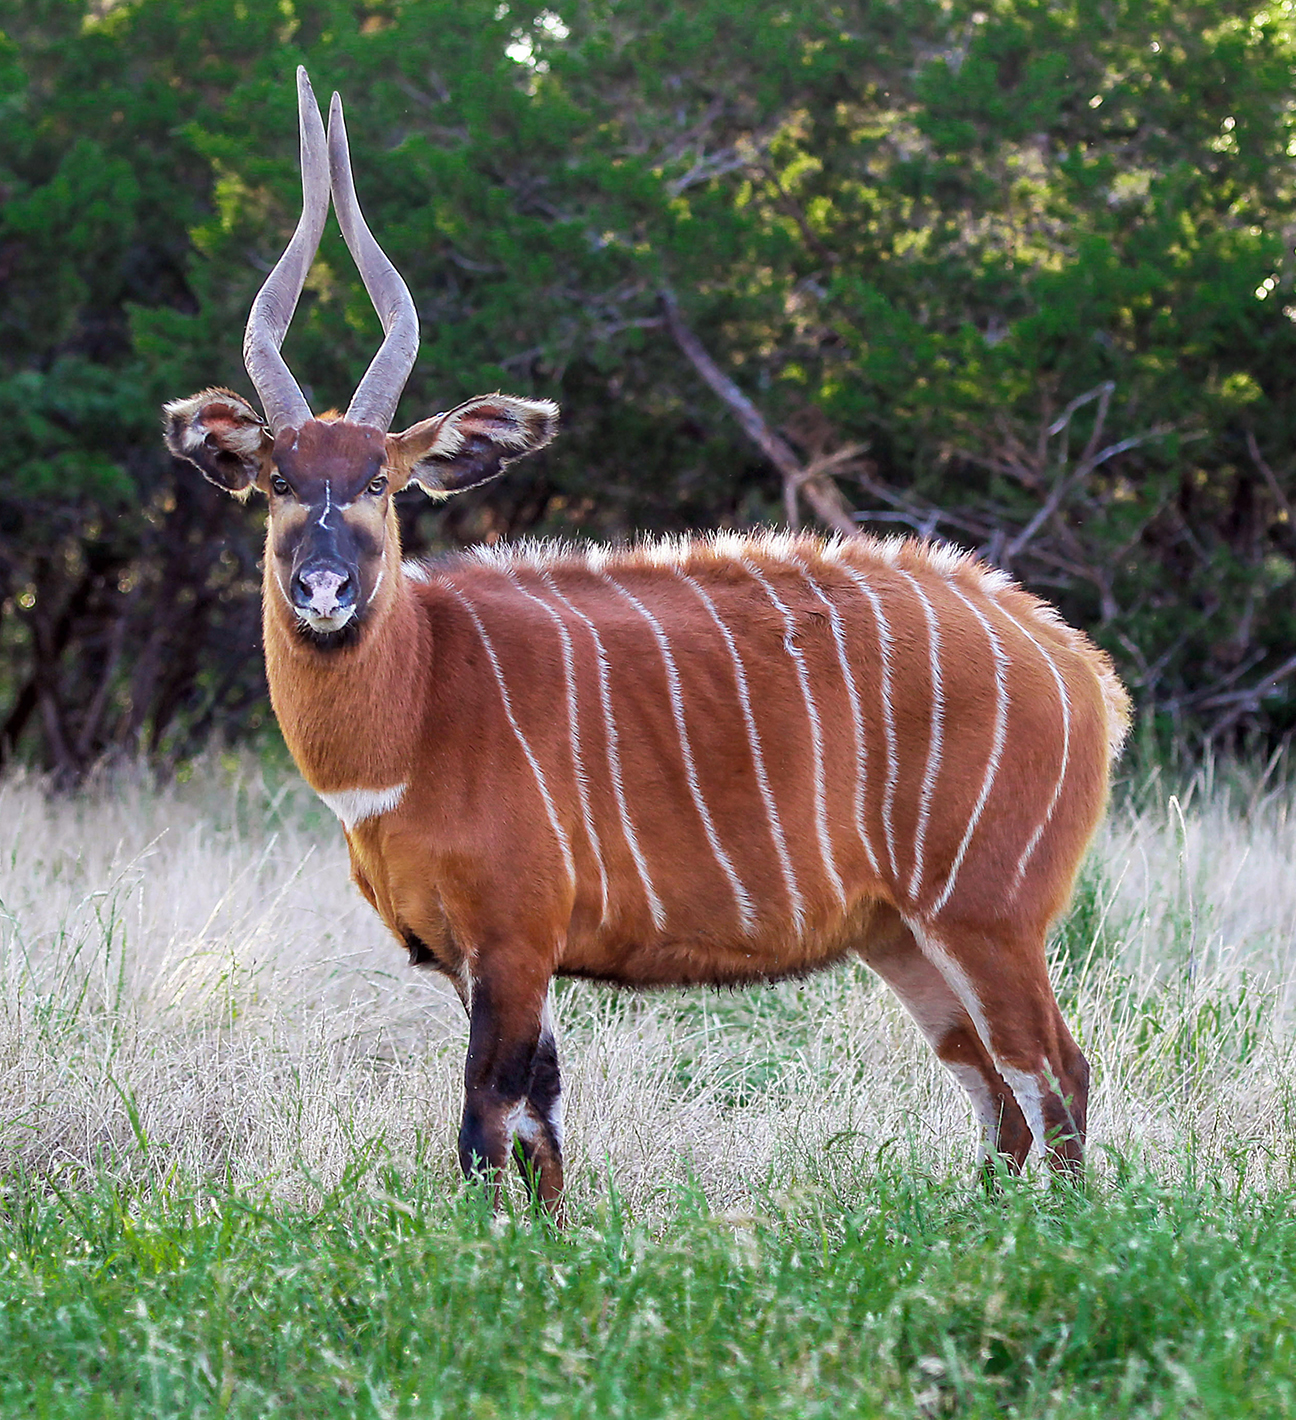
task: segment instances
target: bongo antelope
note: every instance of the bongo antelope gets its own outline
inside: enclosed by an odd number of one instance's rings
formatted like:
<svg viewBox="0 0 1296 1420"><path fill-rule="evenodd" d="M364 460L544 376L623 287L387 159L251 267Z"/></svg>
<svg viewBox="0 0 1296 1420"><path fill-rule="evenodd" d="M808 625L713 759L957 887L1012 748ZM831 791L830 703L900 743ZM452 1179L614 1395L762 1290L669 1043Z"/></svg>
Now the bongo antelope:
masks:
<svg viewBox="0 0 1296 1420"><path fill-rule="evenodd" d="M412 483L436 499L484 481L554 437L557 409L549 401L486 394L395 434L387 432L417 350L417 315L406 287L369 232L356 201L340 100L333 95L327 137L304 70L298 74L304 209L293 239L251 307L245 361L265 414L231 391L215 388L166 406L168 446L238 498L256 488L270 499L264 578L264 649L274 709L302 774L343 823L356 884L411 956L451 978L471 1018L459 1158L470 1176L501 1169L515 1150L544 1201L556 1209L563 1184L559 1065L547 996L554 976L580 976L630 986L756 982L811 971L857 953L892 987L972 1102L987 1148L1020 1169L1034 1143L1062 1171L1081 1169L1089 1069L1060 1015L1046 972L1045 941L1104 808L1110 766L1125 733L1128 702L1106 656L1035 597L972 557L929 543L766 534L655 541L627 549L533 545L403 563L392 494ZM278 352L326 219L330 192L347 242L383 323L384 341L344 415L315 418Z"/></svg>

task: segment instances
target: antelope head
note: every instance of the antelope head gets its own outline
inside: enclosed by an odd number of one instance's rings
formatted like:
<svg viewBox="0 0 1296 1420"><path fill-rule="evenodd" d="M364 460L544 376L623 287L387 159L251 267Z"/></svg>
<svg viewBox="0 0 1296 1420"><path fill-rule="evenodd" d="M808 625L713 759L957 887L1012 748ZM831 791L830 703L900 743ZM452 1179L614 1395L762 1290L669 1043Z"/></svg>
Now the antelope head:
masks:
<svg viewBox="0 0 1296 1420"><path fill-rule="evenodd" d="M496 394L480 396L395 434L387 432L418 350L418 317L407 287L372 235L357 203L340 97L332 95L327 134L305 70L297 69L303 201L301 217L289 244L253 302L244 338L244 361L265 413L228 389L211 389L166 405L166 439L171 452L194 463L207 479L242 499L257 489L268 497L267 582L282 597L301 635L323 647L348 642L375 606L387 570L399 568L399 535L391 495L411 483L438 499L494 478L511 461L547 444L556 430L557 408L552 402ZM330 193L343 234L380 319L385 337L343 415L316 418L279 352L328 217Z"/></svg>

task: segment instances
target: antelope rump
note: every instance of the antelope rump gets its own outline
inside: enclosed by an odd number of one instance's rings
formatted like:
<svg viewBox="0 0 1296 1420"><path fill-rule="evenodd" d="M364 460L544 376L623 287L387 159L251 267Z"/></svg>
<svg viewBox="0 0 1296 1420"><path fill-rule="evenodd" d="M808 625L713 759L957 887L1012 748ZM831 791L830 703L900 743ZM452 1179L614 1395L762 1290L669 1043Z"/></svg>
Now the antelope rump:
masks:
<svg viewBox="0 0 1296 1420"><path fill-rule="evenodd" d="M265 417L239 395L215 388L166 406L168 446L234 495L263 492L270 506L264 574L264 648L273 706L300 771L343 823L355 882L414 961L452 980L471 1019L459 1157L468 1175L494 1178L514 1154L543 1201L557 1210L563 1182L560 1077L548 998L554 976L581 976L631 986L769 981L859 955L891 986L971 1100L988 1151L1020 1169L1034 1142L1062 1172L1082 1167L1089 1069L1059 1013L1046 971L1045 941L1105 806L1110 766L1125 733L1128 702L1106 656L1038 599L972 557L928 543L769 534L655 542L627 549L530 546L403 563L392 495L412 483L436 498L482 482L554 437L557 409L549 401L485 395L394 434L387 432L417 351L418 320L407 289L372 237L357 206L340 101L333 95L327 135L304 70L298 73L304 209L294 237L251 308L244 353ZM343 417L315 418L278 352L323 230L331 196L345 237L383 323L384 341Z"/></svg>

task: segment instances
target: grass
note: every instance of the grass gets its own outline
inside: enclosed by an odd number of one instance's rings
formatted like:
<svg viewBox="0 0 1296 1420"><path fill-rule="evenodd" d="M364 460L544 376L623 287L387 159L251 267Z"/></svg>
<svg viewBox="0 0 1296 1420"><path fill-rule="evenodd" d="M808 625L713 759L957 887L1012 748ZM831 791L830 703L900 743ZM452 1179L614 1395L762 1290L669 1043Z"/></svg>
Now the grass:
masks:
<svg viewBox="0 0 1296 1420"><path fill-rule="evenodd" d="M697 1190L681 1190L658 1226L629 1222L611 1190L563 1236L524 1216L493 1222L477 1197L447 1193L437 1178L379 1169L300 1211L238 1193L121 1192L106 1182L74 1199L12 1177L0 1275L0 1403L6 1415L617 1416L1280 1416L1296 1413L1296 1223L1288 1203L1214 1183L1166 1188L1139 1172L1108 1183L1091 1199L1047 1200L1020 1186L995 1203L888 1158L875 1163L849 1201L812 1189L741 1214L712 1212Z"/></svg>
<svg viewBox="0 0 1296 1420"><path fill-rule="evenodd" d="M559 994L568 1100L571 1229L557 1236L513 1195L499 1220L458 1179L453 1149L465 1031L457 1000L405 961L350 886L338 830L288 773L232 756L161 790L127 774L71 800L19 776L0 783L0 1415L819 1416L1264 1416L1296 1414L1296 1057L1293 1053L1296 792L1284 769L1209 765L1177 787L1151 773L1123 787L1054 946L1059 996L1095 1068L1093 1179L1087 1196L1051 1191L1031 1177L986 1200L972 1185L973 1132L967 1108L889 996L859 967L755 992L617 995L577 982Z"/></svg>

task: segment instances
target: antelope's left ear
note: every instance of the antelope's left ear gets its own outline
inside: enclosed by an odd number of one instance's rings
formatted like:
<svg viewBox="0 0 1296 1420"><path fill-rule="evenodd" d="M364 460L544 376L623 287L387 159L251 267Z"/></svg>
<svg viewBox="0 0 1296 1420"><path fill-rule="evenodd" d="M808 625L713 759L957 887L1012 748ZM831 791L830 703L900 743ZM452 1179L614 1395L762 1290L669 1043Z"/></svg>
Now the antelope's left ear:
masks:
<svg viewBox="0 0 1296 1420"><path fill-rule="evenodd" d="M434 498L442 498L490 480L500 474L507 464L546 445L555 435L559 408L553 402L495 394L471 399L447 413L439 414L387 438L387 465L394 489L413 482Z"/></svg>

